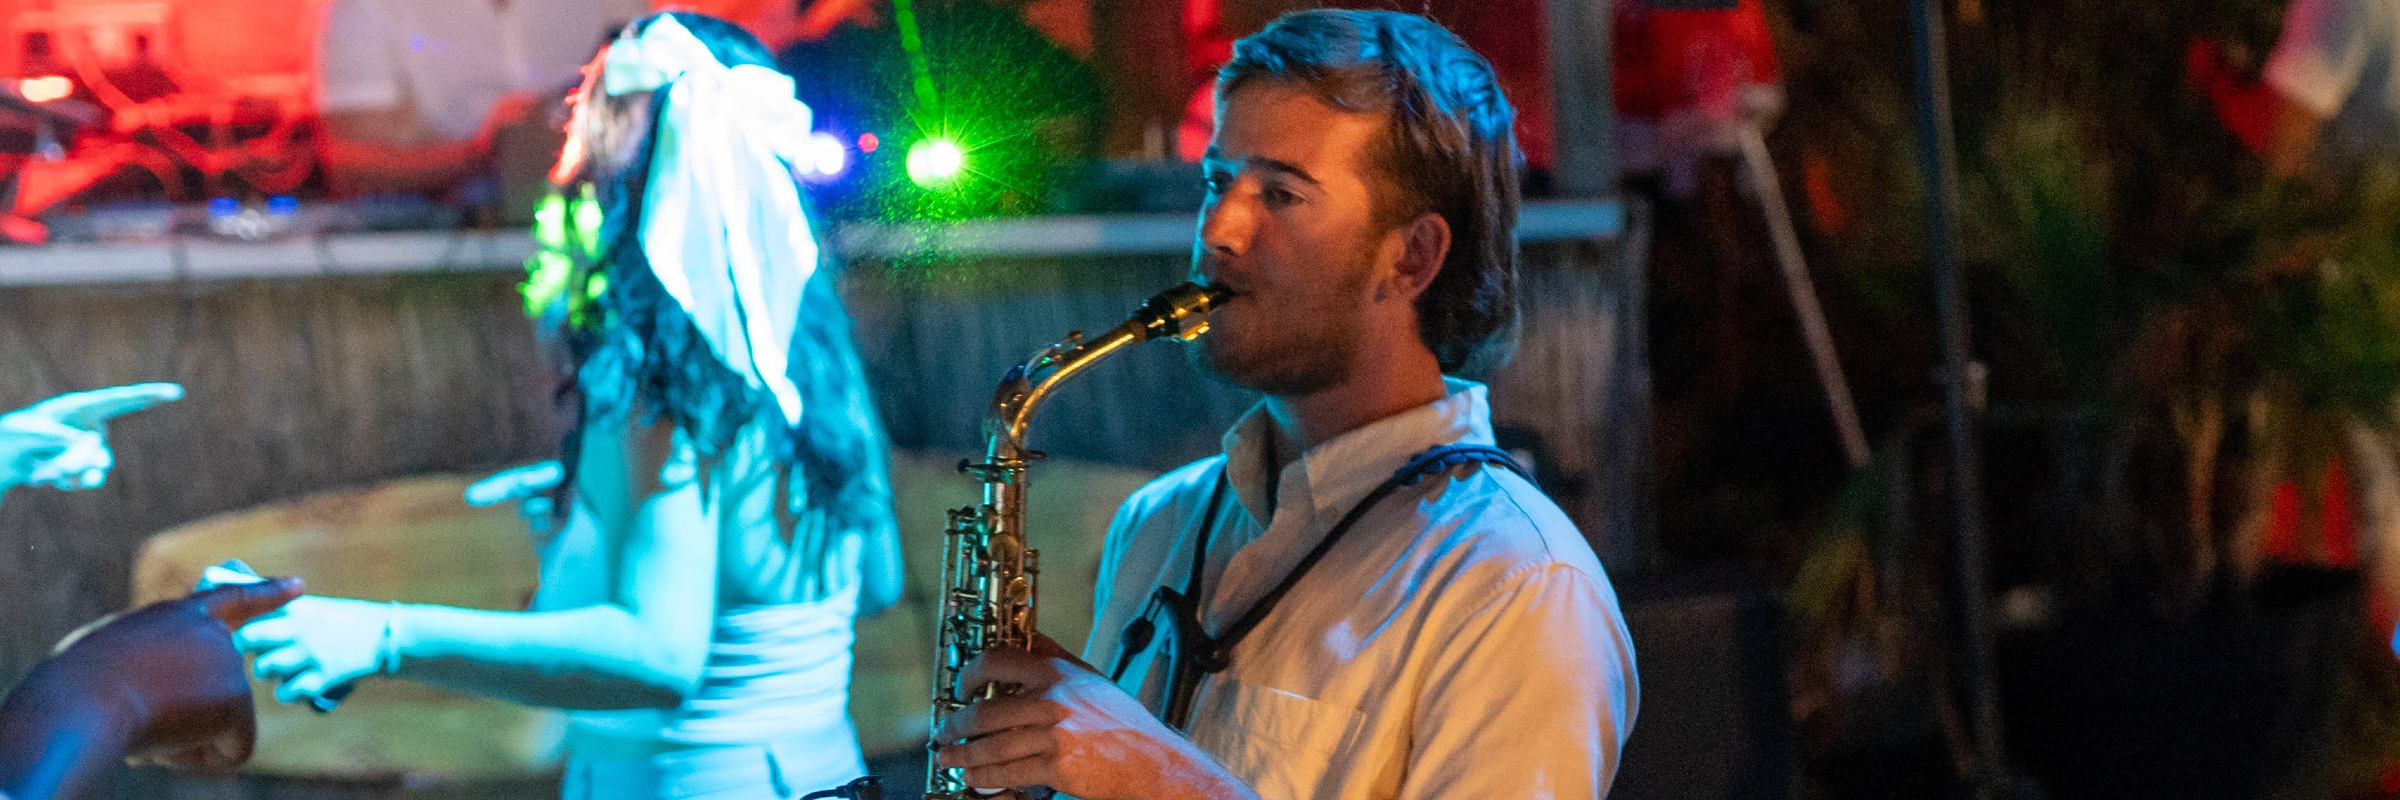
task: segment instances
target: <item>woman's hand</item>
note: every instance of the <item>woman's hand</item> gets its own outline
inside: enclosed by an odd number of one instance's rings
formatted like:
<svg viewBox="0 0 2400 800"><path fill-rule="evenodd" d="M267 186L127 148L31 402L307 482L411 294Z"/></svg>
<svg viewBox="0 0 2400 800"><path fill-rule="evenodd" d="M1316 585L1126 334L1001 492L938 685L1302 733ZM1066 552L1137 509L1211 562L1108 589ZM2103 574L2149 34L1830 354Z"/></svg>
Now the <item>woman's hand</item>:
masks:
<svg viewBox="0 0 2400 800"><path fill-rule="evenodd" d="M558 460L545 460L500 471L472 484L463 491L464 499L472 507L487 507L513 501L517 502L519 513L527 524L536 552L546 549L560 527L551 494L564 477L563 465Z"/></svg>
<svg viewBox="0 0 2400 800"><path fill-rule="evenodd" d="M307 702L320 705L326 694L359 678L394 669L390 637L399 608L398 604L304 595L285 605L282 609L241 627L234 635L234 643L242 652L257 655L252 669L262 682L277 683L276 698L285 703Z"/></svg>
<svg viewBox="0 0 2400 800"><path fill-rule="evenodd" d="M0 416L0 492L13 485L35 483L67 490L94 488L103 484L114 459L105 442L105 424L110 418L183 397L183 387L173 383L143 383L61 395Z"/></svg>

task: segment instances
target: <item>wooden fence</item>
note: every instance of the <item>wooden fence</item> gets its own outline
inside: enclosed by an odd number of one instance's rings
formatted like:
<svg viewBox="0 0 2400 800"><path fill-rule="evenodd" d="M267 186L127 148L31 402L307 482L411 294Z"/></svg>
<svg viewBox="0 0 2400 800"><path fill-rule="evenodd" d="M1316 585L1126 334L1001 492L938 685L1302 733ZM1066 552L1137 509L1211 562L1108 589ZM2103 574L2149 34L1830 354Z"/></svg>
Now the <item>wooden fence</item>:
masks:
<svg viewBox="0 0 2400 800"><path fill-rule="evenodd" d="M131 558L148 535L182 522L307 493L429 472L473 472L552 455L559 435L546 376L514 292L515 275L501 271L200 283L0 288L0 409L15 408L57 393L136 381L177 380L190 390L186 400L121 419L110 429L120 464L106 488L76 494L20 489L0 505L0 580L11 600L0 607L0 681L13 683L67 631L125 603ZM1180 279L1185 260L1171 256L856 264L845 286L886 422L900 448L964 454L977 449L977 422L1002 370L1070 330L1111 326L1151 293ZM1524 278L1525 331L1516 362L1491 378L1497 421L1539 438L1545 480L1614 571L1638 570L1646 555L1647 391L1638 280L1614 246L1569 242L1528 246ZM1173 347L1153 346L1106 363L1060 393L1037 424L1036 445L1060 455L1161 470L1215 451L1220 433L1253 399L1193 373ZM400 787L313 786L255 779L201 779L130 770L114 780L112 796L202 798L349 798L387 796Z"/></svg>

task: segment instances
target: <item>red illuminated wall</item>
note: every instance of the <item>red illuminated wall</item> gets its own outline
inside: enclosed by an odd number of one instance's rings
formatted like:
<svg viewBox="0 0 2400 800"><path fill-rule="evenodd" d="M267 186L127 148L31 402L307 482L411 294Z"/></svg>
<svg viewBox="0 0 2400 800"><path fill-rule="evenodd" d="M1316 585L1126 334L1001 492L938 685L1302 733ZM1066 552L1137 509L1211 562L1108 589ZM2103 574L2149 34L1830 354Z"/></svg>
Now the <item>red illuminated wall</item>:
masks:
<svg viewBox="0 0 2400 800"><path fill-rule="evenodd" d="M312 45L324 0L153 0L145 3L122 0L0 0L0 19L7 19L6 36L0 39L0 73L14 74L23 60L22 44L27 30L51 29L55 48L108 49L109 37L155 30L153 51L158 60L180 75L238 78L256 76L304 77L312 56Z"/></svg>
<svg viewBox="0 0 2400 800"><path fill-rule="evenodd" d="M177 7L182 51L191 64L207 64L212 71L240 74L271 73L305 74L313 58L313 42L323 9L323 0L170 0Z"/></svg>

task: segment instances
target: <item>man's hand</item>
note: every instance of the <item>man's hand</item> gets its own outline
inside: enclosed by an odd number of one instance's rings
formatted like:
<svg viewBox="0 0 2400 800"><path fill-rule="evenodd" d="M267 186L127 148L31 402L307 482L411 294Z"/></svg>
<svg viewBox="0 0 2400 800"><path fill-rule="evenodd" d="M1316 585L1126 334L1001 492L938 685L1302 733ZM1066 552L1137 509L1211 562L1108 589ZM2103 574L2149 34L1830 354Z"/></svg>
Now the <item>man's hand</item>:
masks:
<svg viewBox="0 0 2400 800"><path fill-rule="evenodd" d="M962 670L961 685L1015 684L1016 693L977 703L950 715L935 737L941 743L938 767L963 769L968 784L985 788L1047 786L1085 800L1150 800L1156 798L1247 798L1256 796L1194 745L1164 725L1136 700L1045 636L1037 636L1032 650L989 649Z"/></svg>
<svg viewBox="0 0 2400 800"><path fill-rule="evenodd" d="M102 485L114 461L105 441L105 424L110 418L183 397L183 387L173 383L144 383L61 395L14 412L0 415L0 490L22 483L36 483L69 490L93 488Z"/></svg>
<svg viewBox="0 0 2400 800"><path fill-rule="evenodd" d="M227 770L246 760L252 747L252 731L239 729L232 730L177 731L155 730L126 755L131 762L187 769ZM230 638L230 632L257 617L273 612L303 593L304 585L298 577L285 577L253 584L223 586L200 591L174 602L195 606L224 627L208 629L212 650L218 637ZM168 721L153 719L153 728L166 728Z"/></svg>
<svg viewBox="0 0 2400 800"><path fill-rule="evenodd" d="M122 758L187 767L228 768L248 758L255 739L255 719L240 657L229 642L229 628L272 610L303 591L297 578L228 586L146 606L96 626L41 662L0 704L0 793L23 800L79 795L94 777Z"/></svg>

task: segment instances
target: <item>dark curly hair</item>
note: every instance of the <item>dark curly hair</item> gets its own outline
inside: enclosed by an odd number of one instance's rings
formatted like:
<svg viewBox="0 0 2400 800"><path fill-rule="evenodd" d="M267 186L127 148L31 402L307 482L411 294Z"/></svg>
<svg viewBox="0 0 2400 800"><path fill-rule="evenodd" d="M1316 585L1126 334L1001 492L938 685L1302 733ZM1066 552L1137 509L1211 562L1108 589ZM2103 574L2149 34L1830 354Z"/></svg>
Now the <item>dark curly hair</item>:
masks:
<svg viewBox="0 0 2400 800"><path fill-rule="evenodd" d="M803 413L797 426L789 425L771 396L721 361L689 316L649 269L639 238L643 194L648 177L655 124L666 92L611 97L587 94L585 178L593 184L602 215L598 253L569 283L592 288L588 309L571 309L572 301L558 304L544 319L564 355L561 401L576 417L564 444L568 477L560 492L571 491L581 432L587 420L624 417L650 423L665 419L684 433L703 460L725 453L744 426L757 425L769 432L772 458L790 472L784 488L803 498L803 510L822 511L835 530L866 530L891 523L887 446L851 336L851 322L839 298L831 256L804 287L798 323L791 342L788 373L803 396ZM726 65L772 66L772 56L753 36L728 22L688 12L670 11L639 18L627 26L637 34L659 18L673 16Z"/></svg>
<svg viewBox="0 0 2400 800"><path fill-rule="evenodd" d="M1416 301L1420 338L1436 355L1445 373L1473 375L1504 365L1514 348L1518 331L1516 222L1521 201L1520 175L1523 159L1513 132L1514 113L1489 63L1441 25L1420 16L1388 11L1321 9L1290 13L1235 44L1232 59L1219 70L1218 103L1253 81L1283 81L1305 86L1323 101L1350 112L1388 114L1390 126L1371 156L1389 189L1377 197L1377 222L1394 226L1427 212L1439 213L1452 229L1453 243L1438 274Z"/></svg>

